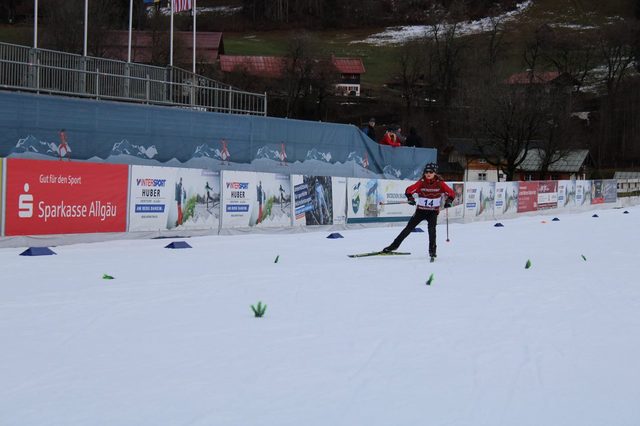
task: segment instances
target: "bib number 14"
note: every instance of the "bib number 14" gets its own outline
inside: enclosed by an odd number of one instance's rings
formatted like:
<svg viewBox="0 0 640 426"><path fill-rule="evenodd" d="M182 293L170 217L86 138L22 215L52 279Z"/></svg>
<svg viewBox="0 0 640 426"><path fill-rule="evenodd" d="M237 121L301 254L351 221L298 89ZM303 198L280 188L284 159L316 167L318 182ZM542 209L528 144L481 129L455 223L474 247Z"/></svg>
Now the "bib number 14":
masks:
<svg viewBox="0 0 640 426"><path fill-rule="evenodd" d="M424 207L429 208L437 208L439 207L441 202L441 198L440 197L436 198L426 198L420 197L419 200L419 204Z"/></svg>

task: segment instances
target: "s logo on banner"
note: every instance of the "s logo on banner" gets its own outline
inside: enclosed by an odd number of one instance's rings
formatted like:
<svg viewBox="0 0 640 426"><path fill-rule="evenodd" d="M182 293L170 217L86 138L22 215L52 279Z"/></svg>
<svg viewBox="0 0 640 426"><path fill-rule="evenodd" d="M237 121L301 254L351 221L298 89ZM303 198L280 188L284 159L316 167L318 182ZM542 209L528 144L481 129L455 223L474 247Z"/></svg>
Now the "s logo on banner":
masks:
<svg viewBox="0 0 640 426"><path fill-rule="evenodd" d="M34 201L33 195L28 193L30 188L28 183L24 183L24 193L19 196L18 201L18 216L21 218L31 218L33 215L33 199Z"/></svg>

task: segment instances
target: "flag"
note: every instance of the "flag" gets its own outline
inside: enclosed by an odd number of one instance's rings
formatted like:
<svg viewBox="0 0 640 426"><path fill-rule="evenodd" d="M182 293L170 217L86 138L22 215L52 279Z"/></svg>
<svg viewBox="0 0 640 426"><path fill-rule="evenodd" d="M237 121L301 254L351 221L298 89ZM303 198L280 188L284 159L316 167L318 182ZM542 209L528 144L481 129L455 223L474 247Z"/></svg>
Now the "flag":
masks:
<svg viewBox="0 0 640 426"><path fill-rule="evenodd" d="M192 0L172 0L173 2L173 9L174 13L178 13L182 11L191 9L192 7Z"/></svg>

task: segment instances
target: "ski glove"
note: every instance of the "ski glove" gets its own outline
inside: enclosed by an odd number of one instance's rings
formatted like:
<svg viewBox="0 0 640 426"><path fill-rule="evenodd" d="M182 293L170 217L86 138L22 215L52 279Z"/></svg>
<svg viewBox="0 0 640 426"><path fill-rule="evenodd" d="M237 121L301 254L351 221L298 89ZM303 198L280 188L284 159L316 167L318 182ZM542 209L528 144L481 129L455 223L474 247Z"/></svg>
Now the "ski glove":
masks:
<svg viewBox="0 0 640 426"><path fill-rule="evenodd" d="M409 205L416 205L416 201L415 200L411 194L405 194L407 198L407 201Z"/></svg>
<svg viewBox="0 0 640 426"><path fill-rule="evenodd" d="M449 197L448 197L445 202L444 204L444 208L450 208L452 205L453 199Z"/></svg>

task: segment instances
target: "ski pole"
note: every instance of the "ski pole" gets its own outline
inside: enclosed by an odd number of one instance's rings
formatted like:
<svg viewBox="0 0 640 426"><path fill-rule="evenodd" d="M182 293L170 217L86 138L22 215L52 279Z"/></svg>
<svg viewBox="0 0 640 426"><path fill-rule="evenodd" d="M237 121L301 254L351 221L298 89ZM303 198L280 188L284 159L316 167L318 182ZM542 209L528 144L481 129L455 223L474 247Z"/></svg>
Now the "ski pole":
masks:
<svg viewBox="0 0 640 426"><path fill-rule="evenodd" d="M446 233L447 239L446 237L446 242L450 242L449 235L449 228L448 211L449 210L447 207L446 212Z"/></svg>
<svg viewBox="0 0 640 426"><path fill-rule="evenodd" d="M379 205L391 205L402 204L406 204L409 202L405 201L399 201L395 202L396 201L392 202L380 202Z"/></svg>

